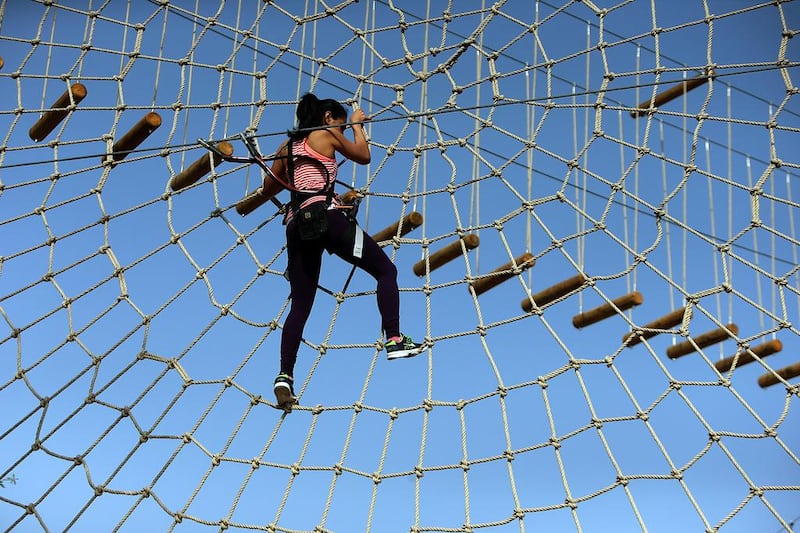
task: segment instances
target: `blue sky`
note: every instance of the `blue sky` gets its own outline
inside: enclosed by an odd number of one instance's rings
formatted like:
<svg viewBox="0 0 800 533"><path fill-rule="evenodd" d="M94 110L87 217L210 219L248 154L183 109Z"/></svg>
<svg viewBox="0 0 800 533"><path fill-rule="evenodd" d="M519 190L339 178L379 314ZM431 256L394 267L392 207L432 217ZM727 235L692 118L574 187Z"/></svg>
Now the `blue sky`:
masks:
<svg viewBox="0 0 800 533"><path fill-rule="evenodd" d="M0 138L0 454L0 470L20 480L0 491L0 525L17 531L212 530L218 529L296 531L464 531L642 531L783 531L800 513L797 386L758 387L757 376L798 360L797 130L796 59L797 2L662 2L485 2L346 2L326 7L316 2L109 2L0 2ZM373 280L328 256L320 284L343 299L319 292L295 371L301 406L286 417L269 405L287 299L283 227L272 203L242 218L234 204L260 184L258 168L226 163L187 190L171 191L168 180L203 154L196 138L224 139L250 129L268 154L292 127L295 101L305 91L359 104L371 117L372 164L342 166L339 178L367 192L358 220L372 234L414 209L424 214L424 225L386 248L399 270L403 330L431 346L413 360L388 362L377 346L380 335ZM664 333L637 347L623 347L623 334L692 301L684 333L693 336L732 322L749 345L779 338L783 352L721 376L712 363L737 351L735 339L671 361L664 352L682 336ZM72 82L83 82L89 94L44 142L31 141L27 130ZM147 111L159 112L163 124L133 153L113 167L101 164L101 155ZM717 78L644 118L631 118L631 107L714 64ZM459 231L479 234L481 246L421 278L411 265L457 238ZM645 296L641 307L578 331L571 317L635 289ZM520 300L581 271L594 283L536 313L521 311ZM526 252L535 255L536 265L478 297L468 283Z"/></svg>

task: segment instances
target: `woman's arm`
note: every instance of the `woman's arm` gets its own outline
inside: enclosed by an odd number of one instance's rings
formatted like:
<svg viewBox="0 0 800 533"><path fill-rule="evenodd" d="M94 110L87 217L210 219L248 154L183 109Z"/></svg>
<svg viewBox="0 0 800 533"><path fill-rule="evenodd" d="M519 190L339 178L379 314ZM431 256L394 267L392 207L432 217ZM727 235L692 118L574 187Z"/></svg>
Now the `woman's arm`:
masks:
<svg viewBox="0 0 800 533"><path fill-rule="evenodd" d="M369 163L371 159L370 148L363 127L361 123L369 119L362 110L359 109L354 111L349 120L353 131L354 140L350 141L339 128L334 127L327 130L331 134L333 148L347 158L359 164L365 164Z"/></svg>
<svg viewBox="0 0 800 533"><path fill-rule="evenodd" d="M278 149L276 153L270 168L273 175L283 182L287 182L287 170L286 157L288 154L287 145L289 141L285 141ZM263 184L264 190L268 190L270 188L270 184L274 183L274 180L265 174L263 178Z"/></svg>

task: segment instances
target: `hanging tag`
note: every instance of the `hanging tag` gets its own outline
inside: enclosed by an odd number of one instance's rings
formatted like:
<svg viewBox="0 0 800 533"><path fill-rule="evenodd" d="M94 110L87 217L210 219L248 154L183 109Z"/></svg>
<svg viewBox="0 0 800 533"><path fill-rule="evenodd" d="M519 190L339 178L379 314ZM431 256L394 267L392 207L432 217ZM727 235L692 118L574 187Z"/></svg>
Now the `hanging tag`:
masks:
<svg viewBox="0 0 800 533"><path fill-rule="evenodd" d="M362 229L358 226L356 226L356 230L354 239L353 256L358 259L362 258L363 248L363 233Z"/></svg>

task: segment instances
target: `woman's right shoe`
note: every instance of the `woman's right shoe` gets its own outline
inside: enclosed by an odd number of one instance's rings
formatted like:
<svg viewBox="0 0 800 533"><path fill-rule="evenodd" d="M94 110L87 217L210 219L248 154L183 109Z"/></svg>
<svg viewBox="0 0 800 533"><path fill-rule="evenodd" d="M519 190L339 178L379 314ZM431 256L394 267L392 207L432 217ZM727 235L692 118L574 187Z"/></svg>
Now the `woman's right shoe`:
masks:
<svg viewBox="0 0 800 533"><path fill-rule="evenodd" d="M401 335L401 341L391 340L385 343L385 347L387 354L387 358L391 360L400 358L404 358L416 356L424 350L424 344L416 343L407 335Z"/></svg>

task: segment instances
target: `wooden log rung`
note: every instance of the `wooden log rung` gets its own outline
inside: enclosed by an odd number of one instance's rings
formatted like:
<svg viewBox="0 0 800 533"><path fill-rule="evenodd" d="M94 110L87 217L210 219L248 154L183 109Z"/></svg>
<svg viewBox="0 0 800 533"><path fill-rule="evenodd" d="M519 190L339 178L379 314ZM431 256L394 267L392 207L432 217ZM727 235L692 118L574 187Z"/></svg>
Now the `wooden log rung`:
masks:
<svg viewBox="0 0 800 533"><path fill-rule="evenodd" d="M136 123L126 134L113 144L111 154L104 156L104 160L109 157L115 162L122 160L132 151L136 149L142 142L162 124L161 116L155 112L149 112Z"/></svg>
<svg viewBox="0 0 800 533"><path fill-rule="evenodd" d="M521 306L524 312L530 312L534 309L531 300L535 302L538 307L542 307L578 289L584 285L587 280L586 276L581 273L549 287L530 296L530 298L526 298L521 301Z"/></svg>
<svg viewBox="0 0 800 533"><path fill-rule="evenodd" d="M266 195L262 193L263 189L261 186L243 198L237 203L235 208L238 214L244 217L265 203L269 199Z"/></svg>
<svg viewBox="0 0 800 533"><path fill-rule="evenodd" d="M236 205L236 210L240 215L245 216L252 212L259 207L268 201L272 200L276 195L284 189L280 183L273 179L267 179L262 186L257 189L240 200Z"/></svg>
<svg viewBox="0 0 800 533"><path fill-rule="evenodd" d="M731 323L723 327L712 330L692 338L691 340L686 340L671 346L667 350L667 356L671 359L675 359L691 353L697 350L725 341L733 335L738 335L739 330L737 325Z"/></svg>
<svg viewBox="0 0 800 533"><path fill-rule="evenodd" d="M800 361L793 364L774 371L774 373L765 373L758 378L758 384L763 388L765 388L780 383L778 376L784 380L788 380L798 376L800 376Z"/></svg>
<svg viewBox="0 0 800 533"><path fill-rule="evenodd" d="M646 100L638 104L636 109L630 112L631 116L635 118L646 114L651 107L657 108L708 82L708 80L716 77L713 69L710 73L700 75L684 80L657 94L651 99Z"/></svg>
<svg viewBox="0 0 800 533"><path fill-rule="evenodd" d="M663 330L667 330L681 323L686 309L685 307L673 311L641 327L642 332L630 332L624 335L622 339L623 343L627 342L628 347L633 346L639 343L643 340L651 338L659 334Z"/></svg>
<svg viewBox="0 0 800 533"><path fill-rule="evenodd" d="M468 234L447 245L429 256L427 262L427 267L425 259L419 261L413 265L413 272L418 276L424 276L426 273L426 268L429 268L431 272L456 258L462 254L462 242L465 250L468 251L479 247L479 239L478 235L472 234Z"/></svg>
<svg viewBox="0 0 800 533"><path fill-rule="evenodd" d="M170 182L170 188L174 191L178 191L187 187L195 183L204 176L221 163L221 157L208 151L177 175L173 176ZM225 140L216 145L219 150L226 155L232 155L234 150L233 145Z"/></svg>
<svg viewBox="0 0 800 533"><path fill-rule="evenodd" d="M29 136L34 142L38 142L47 137L64 118L68 115L70 106L74 103L76 105L82 101L87 94L87 89L82 83L75 83L70 86L51 106L38 120L29 130Z"/></svg>
<svg viewBox="0 0 800 533"><path fill-rule="evenodd" d="M742 351L737 354L715 362L714 366L721 373L728 372L733 366L735 361L737 368L755 361L757 357L762 359L779 352L782 350L782 342L776 338Z"/></svg>
<svg viewBox="0 0 800 533"><path fill-rule="evenodd" d="M422 214L413 210L397 222L385 228L372 236L373 240L380 244L385 245L396 236L402 237L423 224L424 218Z"/></svg>
<svg viewBox="0 0 800 533"><path fill-rule="evenodd" d="M491 289L521 272L526 269L532 267L535 261L533 255L527 252L516 258L513 262L507 263L488 274L470 282L470 287L472 287L477 296Z"/></svg>
<svg viewBox="0 0 800 533"><path fill-rule="evenodd" d="M613 316L619 312L625 311L635 306L643 304L643 295L636 290L615 299L610 303L606 303L589 310L573 316L572 321L574 327L579 329Z"/></svg>

